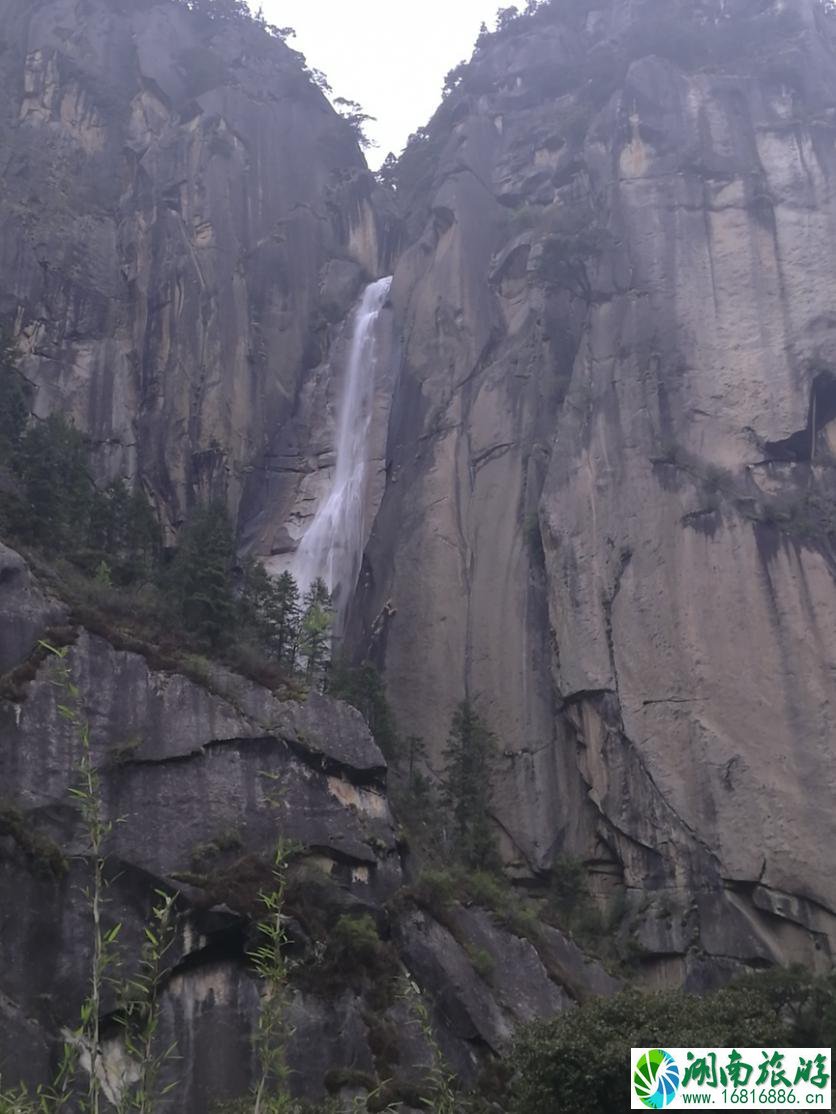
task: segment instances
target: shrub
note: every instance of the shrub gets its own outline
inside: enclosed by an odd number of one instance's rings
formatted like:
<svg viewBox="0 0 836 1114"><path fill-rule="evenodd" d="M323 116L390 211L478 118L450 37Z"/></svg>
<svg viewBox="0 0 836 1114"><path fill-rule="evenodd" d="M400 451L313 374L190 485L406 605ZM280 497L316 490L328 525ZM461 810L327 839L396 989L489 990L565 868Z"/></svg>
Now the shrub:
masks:
<svg viewBox="0 0 836 1114"><path fill-rule="evenodd" d="M552 868L549 904L559 914L571 915L586 896L586 872L582 861L566 856L561 856L555 862Z"/></svg>
<svg viewBox="0 0 836 1114"><path fill-rule="evenodd" d="M519 1036L512 1054L516 1072L511 1085L510 1114L584 1114L591 1110L622 1110L625 1093L625 1070L631 1046L756 1046L831 1045L836 1014L836 980L817 980L802 971L779 971L745 978L727 988L701 998L677 990L652 993L626 991L610 999L596 1000L547 1022L528 1026Z"/></svg>
<svg viewBox="0 0 836 1114"><path fill-rule="evenodd" d="M435 913L441 913L455 903L461 892L458 878L451 870L429 869L421 873L412 888L412 893L418 903Z"/></svg>
<svg viewBox="0 0 836 1114"><path fill-rule="evenodd" d="M356 965L369 967L374 966L378 958L381 946L381 940L373 917L369 914L364 914L358 917L345 914L338 918L332 932L331 942L336 952L344 962Z"/></svg>
<svg viewBox="0 0 836 1114"><path fill-rule="evenodd" d="M479 948L470 945L466 947L466 951L476 973L484 980L489 980L495 968L495 962L492 956L485 949Z"/></svg>
<svg viewBox="0 0 836 1114"><path fill-rule="evenodd" d="M506 882L497 875L484 871L478 871L462 876L462 885L468 897L474 902L497 911L505 911L511 892Z"/></svg>

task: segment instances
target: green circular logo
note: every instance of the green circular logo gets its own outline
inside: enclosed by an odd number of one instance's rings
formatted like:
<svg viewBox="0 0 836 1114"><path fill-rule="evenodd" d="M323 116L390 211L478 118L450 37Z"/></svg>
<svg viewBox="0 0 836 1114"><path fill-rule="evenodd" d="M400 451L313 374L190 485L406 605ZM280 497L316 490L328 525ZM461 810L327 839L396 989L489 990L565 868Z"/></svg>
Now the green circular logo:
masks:
<svg viewBox="0 0 836 1114"><path fill-rule="evenodd" d="M680 1082L680 1074L679 1069L672 1055L663 1049L652 1049L639 1056L634 1075L634 1087L636 1095L645 1106L654 1109L663 1109L671 1103L678 1090Z"/></svg>

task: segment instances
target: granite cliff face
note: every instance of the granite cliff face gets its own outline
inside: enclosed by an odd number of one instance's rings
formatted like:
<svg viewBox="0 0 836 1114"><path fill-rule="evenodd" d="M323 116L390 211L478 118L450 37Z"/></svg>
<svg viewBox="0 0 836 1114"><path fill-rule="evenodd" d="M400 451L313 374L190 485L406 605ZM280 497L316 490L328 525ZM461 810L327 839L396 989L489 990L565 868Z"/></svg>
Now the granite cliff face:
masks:
<svg viewBox="0 0 836 1114"><path fill-rule="evenodd" d="M833 839L836 632L833 589L834 463L833 199L836 90L833 18L817 3L557 4L484 39L471 63L452 75L444 106L401 160L401 195L407 195L414 242L398 262L392 294L404 352L390 433L390 482L367 555L366 594L358 599L357 643L382 661L401 721L440 749L452 708L465 692L476 700L497 732L505 755L496 811L512 862L539 875L563 852L586 860L604 892L623 890L651 971L700 981L709 967L829 957L836 905L826 859ZM394 613L382 635L372 627L386 600Z"/></svg>
<svg viewBox="0 0 836 1114"><path fill-rule="evenodd" d="M818 0L565 0L481 38L472 61L451 74L442 107L401 158L392 192L370 177L353 137L286 45L249 26L220 26L171 3L0 0L0 315L14 322L39 417L60 406L92 434L98 477L135 476L152 495L170 534L196 499L220 495L237 517L242 550L287 561L331 479L339 387L356 303L365 283L395 271L384 314L370 443L369 540L345 639L352 654L378 663L403 732L424 737L438 771L453 708L469 696L501 741L494 814L509 871L535 893L562 860L583 860L595 892L646 981L704 988L740 969L797 961L824 969L836 944L836 896L827 854L834 843L836 704L836 319L832 261L836 256L836 20ZM0 704L0 781L15 810L3 819L0 893L27 895L0 915L0 1040L26 1040L33 1080L47 1070L48 1036L69 1019L83 990L81 919L68 875L58 882L35 871L46 847L77 848L77 818L66 804L75 758L36 639L58 631L89 700L111 815L133 818L114 833L128 933L139 933L155 884L181 886L188 930L166 998L167 1024L189 1040L180 1110L204 1111L207 1094L237 1094L254 1079L248 1051L259 1000L246 960L247 900L223 873L242 856L264 857L281 827L304 845L329 924L346 910L370 911L397 962L429 993L447 1057L467 1077L486 1050L503 1051L513 1025L616 985L555 930L537 950L474 906L437 920L425 907L391 908L406 867L386 791L386 765L358 716L325 697L290 705L225 671L185 679L84 630L8 550L0 566L0 671L23 678L24 699ZM328 1068L386 1072L365 984L347 985L329 1005L317 988L298 987L292 1060L320 1088ZM427 1062L397 1002L386 1007L402 1065ZM220 884L196 885L195 850L209 847ZM475 974L467 946L486 950L495 966L489 985ZM208 1051L231 1024L241 1043L223 1062ZM46 980L61 986L66 1017L47 1015ZM46 938L57 968L38 972L37 942ZM293 933L300 956L314 946L302 916ZM269 786L282 783L280 817Z"/></svg>
<svg viewBox="0 0 836 1114"><path fill-rule="evenodd" d="M381 274L389 237L385 206L371 204L376 189L350 127L335 113L288 46L251 25L213 22L176 4L4 0L2 8L0 143L3 149L0 312L14 319L25 355L24 371L37 388L36 413L62 407L92 434L100 477L137 476L155 498L168 524L177 524L196 498L222 497L235 509L243 499L257 499L260 479L283 450L273 435L294 410L298 392L328 351L330 326L346 315L363 280Z"/></svg>

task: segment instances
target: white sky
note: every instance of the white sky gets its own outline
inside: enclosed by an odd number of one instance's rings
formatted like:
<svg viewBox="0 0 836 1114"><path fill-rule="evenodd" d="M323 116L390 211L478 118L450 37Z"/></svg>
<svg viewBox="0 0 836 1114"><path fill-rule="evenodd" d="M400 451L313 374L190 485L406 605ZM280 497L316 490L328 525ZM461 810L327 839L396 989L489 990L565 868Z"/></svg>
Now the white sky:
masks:
<svg viewBox="0 0 836 1114"><path fill-rule="evenodd" d="M298 33L288 44L305 54L309 65L326 73L335 95L357 100L368 113L379 118L365 127L368 135L380 145L365 152L370 165L375 169L390 150L400 153L409 134L427 122L439 102L445 74L463 59L470 57L482 20L493 29L497 8L511 2L498 0L250 0L254 9L261 1L266 19L277 26L293 26Z"/></svg>

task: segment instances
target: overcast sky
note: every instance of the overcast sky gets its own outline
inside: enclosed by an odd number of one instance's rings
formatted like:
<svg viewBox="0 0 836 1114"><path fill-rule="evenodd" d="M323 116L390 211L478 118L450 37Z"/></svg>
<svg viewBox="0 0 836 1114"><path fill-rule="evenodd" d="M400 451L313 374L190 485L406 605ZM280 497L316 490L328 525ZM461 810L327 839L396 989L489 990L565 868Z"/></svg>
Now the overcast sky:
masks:
<svg viewBox="0 0 836 1114"><path fill-rule="evenodd" d="M336 95L354 99L378 121L367 126L368 135L380 145L366 152L370 165L375 169L390 150L400 154L408 135L426 122L438 104L445 74L464 58L469 58L483 19L492 29L500 0L262 0L265 17L278 26L294 26L298 35L288 43L305 54L309 65L325 72ZM255 9L260 0L250 0Z"/></svg>

